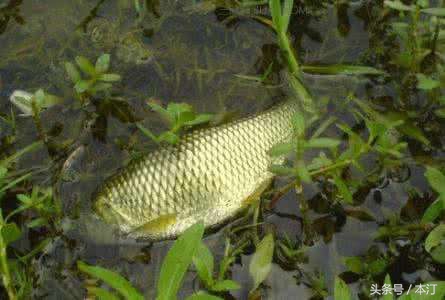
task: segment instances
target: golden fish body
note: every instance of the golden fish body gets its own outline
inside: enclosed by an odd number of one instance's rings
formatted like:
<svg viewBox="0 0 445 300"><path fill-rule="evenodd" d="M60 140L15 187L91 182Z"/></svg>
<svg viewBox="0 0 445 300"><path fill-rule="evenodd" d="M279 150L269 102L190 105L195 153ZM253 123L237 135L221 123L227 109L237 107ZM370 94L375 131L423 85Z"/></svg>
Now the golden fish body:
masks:
<svg viewBox="0 0 445 300"><path fill-rule="evenodd" d="M201 220L207 226L218 224L234 215L247 205L247 200L273 178L273 174L268 170L273 161L268 152L272 146L289 138L292 133L291 119L298 108L296 101L287 101L255 116L249 117L217 127L194 131L183 136L179 145L162 147L138 161L131 164L121 172L107 180L96 197L95 210L106 222L115 224L124 232L134 237L156 239L173 238L195 223Z"/></svg>

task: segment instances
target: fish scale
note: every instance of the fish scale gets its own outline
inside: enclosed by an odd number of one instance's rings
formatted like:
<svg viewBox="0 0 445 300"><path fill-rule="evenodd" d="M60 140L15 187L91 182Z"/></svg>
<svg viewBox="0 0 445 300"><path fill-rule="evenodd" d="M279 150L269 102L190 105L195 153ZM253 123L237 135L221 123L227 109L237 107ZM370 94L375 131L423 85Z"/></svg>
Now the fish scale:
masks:
<svg viewBox="0 0 445 300"><path fill-rule="evenodd" d="M273 174L268 170L272 163L279 163L283 160L272 159L267 153L273 145L288 140L292 134L292 117L298 109L297 101L288 100L262 113L220 126L194 131L185 135L176 146L164 146L128 166L107 180L97 194L94 200L95 211L108 223L116 225L121 231L131 236L153 239L162 239L175 237L196 222L203 221L206 226L218 225L233 216L247 205L247 200L273 178Z"/></svg>

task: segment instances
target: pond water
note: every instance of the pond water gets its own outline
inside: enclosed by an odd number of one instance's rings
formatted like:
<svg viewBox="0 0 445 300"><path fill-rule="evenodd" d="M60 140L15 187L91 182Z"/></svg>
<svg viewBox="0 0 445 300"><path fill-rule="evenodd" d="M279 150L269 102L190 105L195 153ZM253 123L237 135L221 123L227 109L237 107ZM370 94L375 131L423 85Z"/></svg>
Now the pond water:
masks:
<svg viewBox="0 0 445 300"><path fill-rule="evenodd" d="M56 200L61 202L61 216L57 228L29 229L23 237L11 246L17 253L27 253L43 240L50 238L44 250L31 261L32 299L85 299L85 277L77 270L76 262L80 260L119 272L149 299L154 299L161 262L171 245L171 240L154 243L117 236L112 229L92 216L92 196L105 179L132 160L153 150L158 146L136 127L137 122L157 134L167 129L166 124L146 103L151 99L162 105L172 102L190 103L198 113L212 113L232 120L262 112L292 94L286 78L286 66L281 56L275 32L261 20L271 15L267 5L242 7L234 1L147 1L143 11L138 14L134 3L144 1L116 0L30 1L0 1L0 116L0 158L6 157L34 142L46 139L45 145L20 157L13 169L35 171L22 190L37 185L54 187ZM332 293L334 278L339 274L362 299L370 299L363 281L382 284L386 274L390 273L393 283L410 284L445 279L444 266L431 260L419 241L421 234L414 232L405 239L375 239L377 232L395 216L412 221L435 199L424 175L423 163L443 166L443 121L434 119L425 133L432 144L426 146L414 138L403 138L407 145L406 162L387 172L377 172L376 178L368 178L352 170L346 175L358 188L354 190L354 205L343 206L334 200L333 181L320 179L304 186L302 194L291 191L282 197L272 209L262 209L260 232L274 231L277 240L287 238L304 248L303 257L292 262L276 252L270 274L264 283L263 299L320 299ZM385 78L374 76L328 75L305 74L303 80L316 102L324 104L323 121L332 116L359 131L365 126L351 111L350 95L376 104L384 111L397 110L408 115L412 111L422 111L423 125L432 119L424 105L426 95L412 91L404 105L397 103L405 91L393 83L400 72L389 60L398 38L389 37L384 27L391 15L373 1L341 1L335 5L326 1L296 1L288 30L299 58L304 65L352 64L368 65L388 71ZM74 61L80 54L94 62L103 52L111 55L110 71L122 77L107 94L107 99L93 97L83 104L75 95L72 82L66 72L65 63ZM63 102L40 112L41 131L32 117L22 116L8 98L15 89L33 92L39 89L62 98ZM242 252L230 269L230 278L240 283L241 289L221 295L228 299L246 299L252 286L249 265L255 247L250 243ZM246 223L236 220L207 234L204 240L219 263L222 258L228 237L233 245L246 240L250 234L231 234L229 230ZM353 256L385 260L385 272L367 277L349 271L343 258ZM178 296L182 300L200 288L196 273L188 272ZM2 205L4 211L10 211L17 207L14 197L21 189L8 193ZM348 137L337 126L330 126L324 135L345 141ZM289 182L289 178L279 176L273 186L277 189ZM376 156L370 155L362 160L366 168L372 168ZM260 76L268 71L270 75L262 82L250 80L244 76ZM14 125L5 121L12 111L15 115ZM315 150L306 153L308 159L319 153ZM25 221L29 216L17 217L18 225ZM317 280L321 281L319 289L326 294L316 292Z"/></svg>

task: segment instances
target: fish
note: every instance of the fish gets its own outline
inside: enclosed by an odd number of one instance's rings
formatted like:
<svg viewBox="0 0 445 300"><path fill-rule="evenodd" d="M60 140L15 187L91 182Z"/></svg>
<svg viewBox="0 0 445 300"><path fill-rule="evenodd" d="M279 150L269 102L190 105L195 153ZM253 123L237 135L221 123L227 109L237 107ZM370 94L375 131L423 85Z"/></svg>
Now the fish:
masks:
<svg viewBox="0 0 445 300"><path fill-rule="evenodd" d="M184 135L178 144L162 146L124 168L106 180L93 198L93 209L101 220L116 227L119 231L127 236L152 240L173 239L196 222L203 222L206 227L214 227L225 222L247 207L269 187L275 175L269 169L271 164L283 164L284 158L270 157L269 150L278 143L289 141L293 134L292 119L300 106L294 98L282 102L263 112L215 127L194 130Z"/></svg>

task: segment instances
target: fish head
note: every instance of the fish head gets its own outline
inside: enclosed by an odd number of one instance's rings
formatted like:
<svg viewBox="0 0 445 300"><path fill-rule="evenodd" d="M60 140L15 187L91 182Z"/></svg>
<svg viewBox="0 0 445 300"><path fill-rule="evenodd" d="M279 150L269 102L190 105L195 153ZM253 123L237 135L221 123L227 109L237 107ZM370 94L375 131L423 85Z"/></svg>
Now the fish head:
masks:
<svg viewBox="0 0 445 300"><path fill-rule="evenodd" d="M99 194L96 198L93 205L93 209L96 214L106 223L114 225L123 229L131 229L131 226L134 220L131 216L131 212L127 206L125 205L123 201L116 201L116 199L105 194Z"/></svg>

